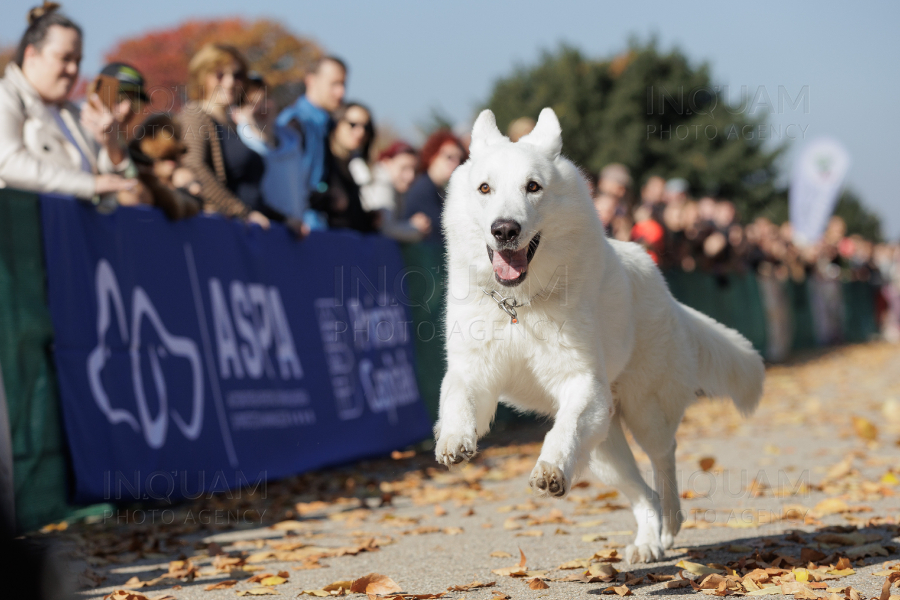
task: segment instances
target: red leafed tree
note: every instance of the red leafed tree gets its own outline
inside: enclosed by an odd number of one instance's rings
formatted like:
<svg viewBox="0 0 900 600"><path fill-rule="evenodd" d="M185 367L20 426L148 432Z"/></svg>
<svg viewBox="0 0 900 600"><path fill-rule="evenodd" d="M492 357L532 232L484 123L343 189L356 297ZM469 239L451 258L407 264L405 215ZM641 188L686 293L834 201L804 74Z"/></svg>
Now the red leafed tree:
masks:
<svg viewBox="0 0 900 600"><path fill-rule="evenodd" d="M311 63L321 56L322 50L313 41L294 35L277 22L265 19L249 22L239 18L213 20L189 20L173 28L149 32L139 37L122 40L104 56L107 62L121 61L131 64L143 74L150 92L153 110L177 110L185 100L185 86L188 80L188 64L193 54L208 42L217 42L233 45L243 52L253 70L263 74L270 86L270 91L278 104L284 105L291 101L300 93L302 78Z"/></svg>

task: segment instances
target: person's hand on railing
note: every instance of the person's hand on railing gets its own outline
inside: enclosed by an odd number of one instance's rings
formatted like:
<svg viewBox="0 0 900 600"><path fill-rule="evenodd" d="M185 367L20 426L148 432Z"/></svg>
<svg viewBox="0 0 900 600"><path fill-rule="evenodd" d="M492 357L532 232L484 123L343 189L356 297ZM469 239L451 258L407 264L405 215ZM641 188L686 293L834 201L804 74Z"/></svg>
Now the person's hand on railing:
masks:
<svg viewBox="0 0 900 600"><path fill-rule="evenodd" d="M428 216L421 212L417 212L410 217L409 223L423 235L428 235L431 231L431 220Z"/></svg>
<svg viewBox="0 0 900 600"><path fill-rule="evenodd" d="M116 193L121 191L132 190L137 184L137 179L127 179L115 174L100 174L95 176L95 195L102 195L112 193Z"/></svg>
<svg viewBox="0 0 900 600"><path fill-rule="evenodd" d="M247 223L255 224L259 226L264 229L270 229L270 220L264 215L258 211L252 211L246 218Z"/></svg>
<svg viewBox="0 0 900 600"><path fill-rule="evenodd" d="M309 235L310 231L309 227L300 219L292 217L288 217L285 222L285 226L295 235L298 240L302 240Z"/></svg>

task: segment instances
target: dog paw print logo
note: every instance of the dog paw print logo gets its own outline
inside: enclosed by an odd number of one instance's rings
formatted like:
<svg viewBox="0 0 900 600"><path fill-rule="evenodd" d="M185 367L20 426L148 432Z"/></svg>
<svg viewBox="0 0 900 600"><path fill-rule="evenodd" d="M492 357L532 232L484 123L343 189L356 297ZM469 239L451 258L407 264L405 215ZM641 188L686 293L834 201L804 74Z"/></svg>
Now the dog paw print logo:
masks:
<svg viewBox="0 0 900 600"><path fill-rule="evenodd" d="M126 423L137 433L141 432L150 448L161 448L165 443L170 419L186 438L194 441L201 433L203 421L203 377L199 350L193 339L174 335L167 330L145 290L137 285L132 292L131 321L129 325L120 288L112 267L106 260L101 260L97 266L95 282L98 305L97 331L98 343L87 358L87 372L89 383L95 402L111 424ZM111 350L106 342L107 334L114 324L121 339L129 346L131 372L137 415L125 408L114 407L103 385L101 374L111 357ZM169 408L169 392L163 366L164 360L183 359L189 364L192 377L192 399L190 416L186 419L178 410ZM158 403L158 412L154 417L147 400L146 383L152 383ZM159 343L142 342L141 334L145 319L155 332ZM149 361L150 382L145 382L143 360Z"/></svg>

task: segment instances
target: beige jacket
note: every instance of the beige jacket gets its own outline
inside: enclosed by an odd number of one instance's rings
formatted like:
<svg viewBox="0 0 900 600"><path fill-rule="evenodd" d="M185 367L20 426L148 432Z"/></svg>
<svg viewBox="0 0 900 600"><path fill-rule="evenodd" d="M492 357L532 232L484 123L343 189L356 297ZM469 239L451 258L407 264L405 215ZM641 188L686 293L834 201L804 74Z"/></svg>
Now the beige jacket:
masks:
<svg viewBox="0 0 900 600"><path fill-rule="evenodd" d="M80 127L78 108L67 101L59 110L61 117L91 165L94 174L81 170L82 159L78 149L69 140L50 111L16 64L8 63L5 75L0 81L0 187L11 187L42 193L55 193L91 199L95 194L94 173L123 173L131 167L130 157L118 165L113 165L105 149L101 149L94 139Z"/></svg>

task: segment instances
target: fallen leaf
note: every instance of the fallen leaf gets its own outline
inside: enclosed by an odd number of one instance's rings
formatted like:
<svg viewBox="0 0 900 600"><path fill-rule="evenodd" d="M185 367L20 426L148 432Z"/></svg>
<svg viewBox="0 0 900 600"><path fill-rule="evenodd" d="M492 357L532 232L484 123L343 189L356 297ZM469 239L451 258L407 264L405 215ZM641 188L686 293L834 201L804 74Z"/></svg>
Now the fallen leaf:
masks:
<svg viewBox="0 0 900 600"><path fill-rule="evenodd" d="M849 511L849 506L842 500L835 498L828 498L820 502L813 508L813 512L820 516L825 516Z"/></svg>
<svg viewBox="0 0 900 600"><path fill-rule="evenodd" d="M540 579L539 578L535 578L529 581L529 585L530 589L534 590L543 589L548 589L550 586Z"/></svg>
<svg viewBox="0 0 900 600"><path fill-rule="evenodd" d="M277 591L269 587L256 587L245 591L238 591L237 594L239 596L250 596L273 595L281 595Z"/></svg>
<svg viewBox="0 0 900 600"><path fill-rule="evenodd" d="M491 557L504 558L510 558L513 556L507 552L503 551L495 551L490 554Z"/></svg>
<svg viewBox="0 0 900 600"><path fill-rule="evenodd" d="M561 570L582 569L586 569L590 566L591 560L590 558L584 558L580 559L577 559L564 563L557 568Z"/></svg>
<svg viewBox="0 0 900 600"><path fill-rule="evenodd" d="M273 586L280 585L286 582L287 580L286 578L275 575L277 576L273 576L267 577L261 580L260 584L264 586Z"/></svg>
<svg viewBox="0 0 900 600"><path fill-rule="evenodd" d="M448 591L461 592L470 590L495 586L497 582L493 582L484 583L476 581L470 584L463 585L459 586L452 586L448 588Z"/></svg>
<svg viewBox="0 0 900 600"><path fill-rule="evenodd" d="M391 578L375 573L371 573L354 581L351 585L351 591L355 593L377 594L382 595L395 594L403 591Z"/></svg>
<svg viewBox="0 0 900 600"><path fill-rule="evenodd" d="M878 433L877 427L870 421L862 417L854 416L852 418L854 431L861 439L868 441L873 441L877 439Z"/></svg>
<svg viewBox="0 0 900 600"><path fill-rule="evenodd" d="M353 581L346 580L348 581L340 581L334 582L323 587L322 590L327 592L344 590L347 592L351 591Z"/></svg>
<svg viewBox="0 0 900 600"><path fill-rule="evenodd" d="M701 564L684 560L680 560L675 566L688 571L693 574L702 576L717 573L723 573L723 569L708 567Z"/></svg>
<svg viewBox="0 0 900 600"><path fill-rule="evenodd" d="M891 598L890 589L895 582L900 581L900 571L890 574L886 579L882 587L882 591L879 600L888 600Z"/></svg>
<svg viewBox="0 0 900 600"><path fill-rule="evenodd" d="M104 600L149 600L149 598L145 595L131 590L121 589L113 592L104 597Z"/></svg>
<svg viewBox="0 0 900 600"><path fill-rule="evenodd" d="M208 591L231 588L237 584L237 580L233 579L224 580L214 584L207 585L204 589Z"/></svg>
<svg viewBox="0 0 900 600"><path fill-rule="evenodd" d="M710 471L715 464L715 457L704 457L699 460L699 466L702 471L706 472Z"/></svg>

